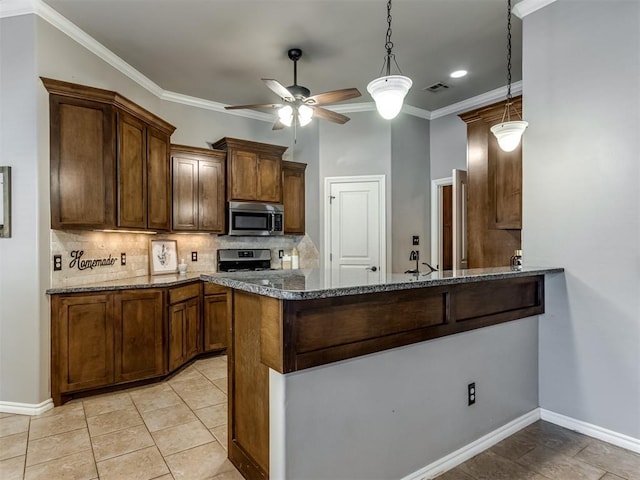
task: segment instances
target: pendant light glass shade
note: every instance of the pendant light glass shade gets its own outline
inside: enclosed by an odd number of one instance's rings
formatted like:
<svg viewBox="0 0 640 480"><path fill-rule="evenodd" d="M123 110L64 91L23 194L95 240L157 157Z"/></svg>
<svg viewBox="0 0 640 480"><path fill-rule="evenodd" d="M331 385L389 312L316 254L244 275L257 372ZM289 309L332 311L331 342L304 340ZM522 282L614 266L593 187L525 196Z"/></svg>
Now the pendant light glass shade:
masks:
<svg viewBox="0 0 640 480"><path fill-rule="evenodd" d="M524 132L528 125L528 122L520 120L521 121L509 121L500 123L490 128L491 131L495 136L501 149L506 152L510 152L516 149Z"/></svg>
<svg viewBox="0 0 640 480"><path fill-rule="evenodd" d="M388 0L387 5L387 28L385 42L385 48L386 52L381 73L386 71L386 75L375 79L367 85L367 90L374 100L379 114L385 119L390 120L396 117L400 112L403 105L404 99L412 85L412 80L405 76L403 76L392 51L394 45L391 39L391 23L392 19L391 14L392 0ZM393 62L400 73L399 75L392 75L390 70Z"/></svg>
<svg viewBox="0 0 640 480"><path fill-rule="evenodd" d="M401 111L404 99L412 85L412 81L407 77L400 75L390 75L378 78L370 82L367 87L367 90L373 98L375 102L377 110L382 117L389 120L395 118Z"/></svg>
<svg viewBox="0 0 640 480"><path fill-rule="evenodd" d="M523 134L529 123L522 120L517 110L514 110L520 119L512 121L510 115L510 110L513 104L511 92L511 58L512 54L511 33L511 17L512 15L511 0L507 0L507 97L502 122L490 128L490 130L495 136L501 149L506 152L510 152L516 149L519 144Z"/></svg>

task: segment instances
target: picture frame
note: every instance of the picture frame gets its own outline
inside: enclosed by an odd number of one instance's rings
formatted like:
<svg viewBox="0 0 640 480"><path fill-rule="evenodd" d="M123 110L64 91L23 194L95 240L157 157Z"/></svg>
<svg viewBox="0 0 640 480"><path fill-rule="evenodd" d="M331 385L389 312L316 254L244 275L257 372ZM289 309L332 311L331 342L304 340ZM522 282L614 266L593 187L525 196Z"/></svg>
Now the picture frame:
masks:
<svg viewBox="0 0 640 480"><path fill-rule="evenodd" d="M149 255L150 275L155 275L177 273L178 271L178 261L177 240L150 240Z"/></svg>

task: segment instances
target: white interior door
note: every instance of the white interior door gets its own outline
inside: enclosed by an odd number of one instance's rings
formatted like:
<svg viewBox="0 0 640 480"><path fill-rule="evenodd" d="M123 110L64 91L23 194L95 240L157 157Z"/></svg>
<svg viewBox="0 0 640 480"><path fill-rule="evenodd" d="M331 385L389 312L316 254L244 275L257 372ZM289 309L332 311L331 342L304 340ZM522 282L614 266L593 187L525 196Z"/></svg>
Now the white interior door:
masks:
<svg viewBox="0 0 640 480"><path fill-rule="evenodd" d="M326 183L327 199L326 212L327 220L325 224L327 228L325 253L326 263L330 271L331 285L361 285L378 282L385 273L386 254L385 249L385 238L384 177L371 177L328 178Z"/></svg>
<svg viewBox="0 0 640 480"><path fill-rule="evenodd" d="M453 176L453 246L453 269L464 269L468 268L467 250L467 186L467 171L463 170L453 169Z"/></svg>

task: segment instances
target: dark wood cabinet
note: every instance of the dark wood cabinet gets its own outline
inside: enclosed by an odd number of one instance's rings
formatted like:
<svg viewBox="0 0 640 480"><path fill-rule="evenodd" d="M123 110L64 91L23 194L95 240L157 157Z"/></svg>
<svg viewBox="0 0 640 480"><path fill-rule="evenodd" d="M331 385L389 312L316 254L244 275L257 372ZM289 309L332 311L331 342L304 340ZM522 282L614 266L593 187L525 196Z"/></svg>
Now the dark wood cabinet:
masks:
<svg viewBox="0 0 640 480"><path fill-rule="evenodd" d="M149 378L165 374L166 368L163 345L164 307L162 290L145 290L143 291L121 291L113 294L115 339L115 383Z"/></svg>
<svg viewBox="0 0 640 480"><path fill-rule="evenodd" d="M205 283L204 288L203 313L203 351L207 352L226 349L228 345L229 316L228 311L229 304L228 299L229 291L226 287Z"/></svg>
<svg viewBox="0 0 640 480"><path fill-rule="evenodd" d="M52 295L51 300L51 325L52 381L51 386L54 403L60 405L63 397L75 392L104 387L131 381L152 378L166 373L166 362L164 354L164 310L163 289L116 291L86 294Z"/></svg>
<svg viewBox="0 0 640 480"><path fill-rule="evenodd" d="M305 235L305 171L307 165L303 163L283 161L282 166L283 201L284 211L284 233L288 234Z"/></svg>
<svg viewBox="0 0 640 480"><path fill-rule="evenodd" d="M115 228L165 230L170 230L170 181L169 138L176 128L115 92L50 79L41 78L50 95L51 227L57 229Z"/></svg>
<svg viewBox="0 0 640 480"><path fill-rule="evenodd" d="M51 368L52 380L52 395L55 403L60 405L60 398L63 393L108 385L114 383L114 340L113 307L110 294L90 294L86 295L53 296L51 303L52 314L51 319L52 363Z"/></svg>
<svg viewBox="0 0 640 480"><path fill-rule="evenodd" d="M274 203L282 203L282 156L287 147L285 147L226 137L213 144L213 148L227 151L227 201L256 201Z"/></svg>
<svg viewBox="0 0 640 480"><path fill-rule="evenodd" d="M201 285L200 282L186 286L169 289L169 342L168 347L169 369L171 371L179 367L202 351L201 310Z"/></svg>
<svg viewBox="0 0 640 480"><path fill-rule="evenodd" d="M504 101L461 114L460 118L467 123L467 137L468 153L467 157L468 179L467 216L468 268L507 266L514 251L521 248L522 207L522 150L520 146L511 152L504 152L499 148L496 138L490 131L490 127L501 122L505 104ZM513 106L520 114L522 109L522 97L516 97Z"/></svg>
<svg viewBox="0 0 640 480"><path fill-rule="evenodd" d="M171 145L173 188L173 215L172 226L174 231L197 231L215 233L225 233L225 152L178 145Z"/></svg>

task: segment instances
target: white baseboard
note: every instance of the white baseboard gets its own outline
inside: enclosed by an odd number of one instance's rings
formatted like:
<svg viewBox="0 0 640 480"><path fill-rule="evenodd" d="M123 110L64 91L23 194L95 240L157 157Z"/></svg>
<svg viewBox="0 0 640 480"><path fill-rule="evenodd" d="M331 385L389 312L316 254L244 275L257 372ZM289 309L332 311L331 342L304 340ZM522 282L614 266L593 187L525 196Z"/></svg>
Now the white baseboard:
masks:
<svg viewBox="0 0 640 480"><path fill-rule="evenodd" d="M431 479L455 467L517 432L518 431L540 419L540 409L536 408L530 412L516 419L471 443L434 462L411 474L401 480L422 480Z"/></svg>
<svg viewBox="0 0 640 480"><path fill-rule="evenodd" d="M32 404L0 401L0 413L9 413L34 416L39 415L53 408L54 406L53 401L51 398L39 404Z"/></svg>
<svg viewBox="0 0 640 480"><path fill-rule="evenodd" d="M540 411L541 415L541 419L563 427L603 441L640 454L640 439L629 436L569 417L541 408Z"/></svg>

